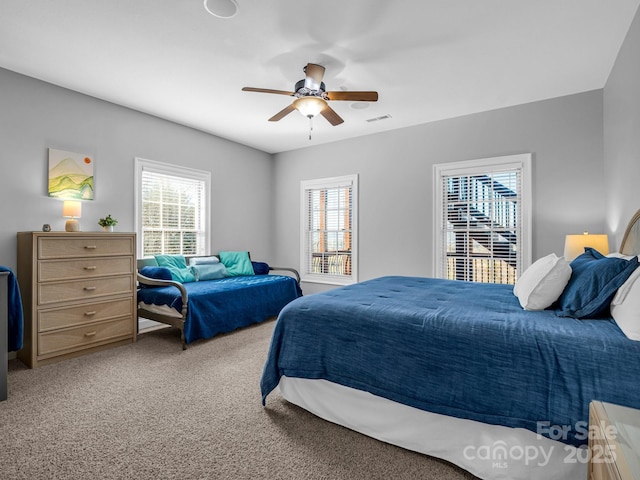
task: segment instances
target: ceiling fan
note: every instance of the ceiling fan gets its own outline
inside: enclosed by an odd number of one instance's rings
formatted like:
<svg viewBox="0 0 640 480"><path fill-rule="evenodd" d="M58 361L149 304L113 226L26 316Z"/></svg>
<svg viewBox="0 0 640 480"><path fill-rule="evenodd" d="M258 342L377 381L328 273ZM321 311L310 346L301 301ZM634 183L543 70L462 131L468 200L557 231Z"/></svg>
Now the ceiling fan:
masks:
<svg viewBox="0 0 640 480"><path fill-rule="evenodd" d="M279 121L294 110L298 110L302 114L310 119L320 114L335 127L345 121L328 105L326 101L355 101L374 102L378 100L378 93L374 91L327 91L323 79L325 67L317 64L309 63L304 68L305 78L296 83L293 92L288 91L248 87L241 88L245 91L277 94L297 97L292 103L270 118L269 121Z"/></svg>

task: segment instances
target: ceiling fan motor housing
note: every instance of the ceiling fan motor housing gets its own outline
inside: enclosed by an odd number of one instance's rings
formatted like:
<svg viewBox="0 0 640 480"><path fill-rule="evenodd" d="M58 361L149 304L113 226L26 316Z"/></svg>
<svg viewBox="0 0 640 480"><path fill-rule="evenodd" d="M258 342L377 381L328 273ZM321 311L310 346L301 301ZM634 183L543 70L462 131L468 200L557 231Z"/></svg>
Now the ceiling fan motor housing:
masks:
<svg viewBox="0 0 640 480"><path fill-rule="evenodd" d="M306 87L305 86L305 79L302 79L295 84L294 90L297 96L301 97L302 96L311 96L309 95L318 96L322 96L326 91L326 87L323 81L322 83L321 81L319 90L312 90Z"/></svg>

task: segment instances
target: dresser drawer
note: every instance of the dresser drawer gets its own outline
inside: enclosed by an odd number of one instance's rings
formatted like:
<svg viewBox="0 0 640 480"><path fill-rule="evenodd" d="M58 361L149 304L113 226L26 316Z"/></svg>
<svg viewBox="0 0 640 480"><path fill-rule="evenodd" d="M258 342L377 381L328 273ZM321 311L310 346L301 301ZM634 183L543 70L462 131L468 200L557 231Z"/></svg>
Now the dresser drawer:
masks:
<svg viewBox="0 0 640 480"><path fill-rule="evenodd" d="M58 237L42 237L38 238L38 251L39 259L81 257L124 255L134 255L135 247L133 240L130 236L124 237L111 237L107 235L91 237L92 236L70 238Z"/></svg>
<svg viewBox="0 0 640 480"><path fill-rule="evenodd" d="M133 274L120 276L86 279L73 281L38 284L38 305L45 305L52 304L74 300L81 300L97 298L108 295L125 294L132 294L134 290Z"/></svg>
<svg viewBox="0 0 640 480"><path fill-rule="evenodd" d="M78 306L40 310L38 312L38 331L41 332L67 327L84 325L88 323L97 322L127 315L133 316L133 300L129 298L105 302L89 303Z"/></svg>
<svg viewBox="0 0 640 480"><path fill-rule="evenodd" d="M133 323L130 317L105 322L39 334L38 337L38 355L42 356L65 351L66 350L77 350L84 347L89 347L102 342L114 341L119 338L123 339L132 336L133 332Z"/></svg>
<svg viewBox="0 0 640 480"><path fill-rule="evenodd" d="M50 281L92 277L110 275L123 274L127 274L131 272L133 268L133 257L106 257L88 258L73 260L56 260L40 261L38 264L38 281Z"/></svg>

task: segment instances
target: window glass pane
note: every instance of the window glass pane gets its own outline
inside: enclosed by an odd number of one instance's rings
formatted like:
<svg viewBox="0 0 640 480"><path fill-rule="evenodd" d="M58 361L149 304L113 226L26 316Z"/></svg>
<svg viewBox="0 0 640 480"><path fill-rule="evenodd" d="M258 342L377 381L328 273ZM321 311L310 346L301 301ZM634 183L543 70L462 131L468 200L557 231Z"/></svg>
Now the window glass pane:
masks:
<svg viewBox="0 0 640 480"><path fill-rule="evenodd" d="M182 253L186 255L193 255L197 254L197 235L193 232L183 232L183 244Z"/></svg>
<svg viewBox="0 0 640 480"><path fill-rule="evenodd" d="M162 232L156 231L150 231L146 230L143 235L143 248L146 256L162 254Z"/></svg>
<svg viewBox="0 0 640 480"><path fill-rule="evenodd" d="M185 172L183 177L180 169L151 162L148 166L141 158L136 160L140 172L139 193L139 219L142 256L161 254L177 254L194 255L207 253L205 221L207 214L205 210L208 193L209 176L207 172Z"/></svg>
<svg viewBox="0 0 640 480"><path fill-rule="evenodd" d="M196 228L196 208L188 206L183 206L181 212L181 228L195 230Z"/></svg>
<svg viewBox="0 0 640 480"><path fill-rule="evenodd" d="M143 211L142 214L143 227L146 229L149 228L161 228L161 222L160 220L161 216L161 205L158 203L145 202L142 206Z"/></svg>
<svg viewBox="0 0 640 480"><path fill-rule="evenodd" d="M518 266L520 262L518 245L521 240L521 197L522 171L520 167L492 171L492 165L487 165L487 173L444 175L440 178L442 188L443 198L438 200L443 209L442 254L444 261L444 278L462 280L498 283L514 283L518 275Z"/></svg>
<svg viewBox="0 0 640 480"><path fill-rule="evenodd" d="M302 247L303 256L301 266L303 273L307 273L330 276L334 280L340 277L349 280L354 273L353 268L353 233L352 229L354 213L353 196L353 181L357 177L353 176L343 182L343 185L323 187L319 184L323 181L313 181L316 185L312 187L305 187L303 197L307 203L301 207L305 213L305 231L302 237L305 243ZM335 183L337 179L328 179Z"/></svg>
<svg viewBox="0 0 640 480"><path fill-rule="evenodd" d="M165 203L163 206L162 217L162 227L169 229L177 229L179 226L179 209L178 205Z"/></svg>

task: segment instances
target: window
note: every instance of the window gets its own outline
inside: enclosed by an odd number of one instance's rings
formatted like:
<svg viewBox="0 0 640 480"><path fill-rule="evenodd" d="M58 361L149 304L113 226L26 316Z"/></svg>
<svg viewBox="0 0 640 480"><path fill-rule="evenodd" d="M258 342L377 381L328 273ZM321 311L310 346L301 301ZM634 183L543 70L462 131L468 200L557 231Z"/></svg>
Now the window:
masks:
<svg viewBox="0 0 640 480"><path fill-rule="evenodd" d="M201 255L208 254L210 237L208 225L210 189L210 173L161 163L136 157L135 161L136 191L136 228L138 239L138 255L142 257L165 254Z"/></svg>
<svg viewBox="0 0 640 480"><path fill-rule="evenodd" d="M306 181L301 182L302 227L301 238L301 277L305 281L344 285L357 282L357 175Z"/></svg>
<svg viewBox="0 0 640 480"><path fill-rule="evenodd" d="M434 245L434 261L435 277L480 282L513 284L531 261L531 178L530 153L454 163L434 165L434 216L436 223Z"/></svg>

